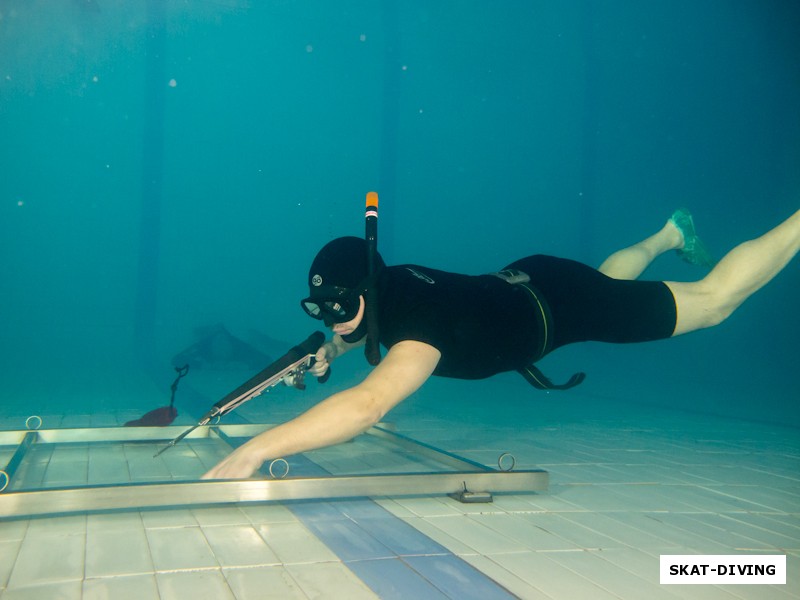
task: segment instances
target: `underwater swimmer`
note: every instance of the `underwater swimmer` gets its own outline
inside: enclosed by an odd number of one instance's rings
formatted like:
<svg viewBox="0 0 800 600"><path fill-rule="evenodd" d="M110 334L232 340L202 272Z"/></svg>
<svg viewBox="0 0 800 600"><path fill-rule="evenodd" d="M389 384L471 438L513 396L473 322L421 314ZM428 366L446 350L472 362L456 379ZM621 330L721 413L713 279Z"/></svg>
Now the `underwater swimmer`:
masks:
<svg viewBox="0 0 800 600"><path fill-rule="evenodd" d="M639 342L681 335L720 324L749 297L776 276L800 250L800 211L757 239L741 243L715 264L695 233L690 213L681 209L653 236L613 254L597 270L573 261L540 255L519 259L499 274L464 276L415 265L385 266L380 259L377 277L368 277L366 241L358 238L337 238L322 248L312 264L308 277L310 296L302 302L305 312L330 326L335 336L318 350L312 373L318 377L326 372L331 362L346 352L365 343L368 336L366 299L377 298L378 340L389 352L360 384L331 395L300 416L252 438L203 476L207 479L248 478L266 461L346 441L367 430L433 375L469 379L488 377L498 372L516 370L525 375L538 357L563 345L580 341ZM704 278L691 283L639 281L635 280L656 257L674 249L687 261L712 268Z"/></svg>

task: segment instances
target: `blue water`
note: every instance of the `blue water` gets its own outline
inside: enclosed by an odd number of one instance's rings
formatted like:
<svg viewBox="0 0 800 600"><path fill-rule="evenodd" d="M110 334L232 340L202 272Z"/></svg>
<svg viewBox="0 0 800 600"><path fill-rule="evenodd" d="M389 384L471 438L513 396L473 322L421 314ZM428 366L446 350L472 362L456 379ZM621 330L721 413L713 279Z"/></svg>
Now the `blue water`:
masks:
<svg viewBox="0 0 800 600"><path fill-rule="evenodd" d="M655 231L679 204L691 207L701 233L717 254L765 231L797 209L800 184L800 5L790 2L705 2L359 1L0 0L0 399L4 412L103 412L164 403L173 374L169 359L195 339L195 329L221 323L241 339L260 334L292 344L315 328L299 308L308 264L318 248L332 237L363 232L363 194L375 188L381 196L381 249L388 262L415 262L450 270L481 274L532 252L552 253L598 265L607 254ZM796 381L800 285L797 261L721 327L679 339L635 347L587 346L564 349L544 361L555 379L579 369L589 371L586 392L800 426ZM651 279L695 279L703 273L666 255L645 274Z"/></svg>

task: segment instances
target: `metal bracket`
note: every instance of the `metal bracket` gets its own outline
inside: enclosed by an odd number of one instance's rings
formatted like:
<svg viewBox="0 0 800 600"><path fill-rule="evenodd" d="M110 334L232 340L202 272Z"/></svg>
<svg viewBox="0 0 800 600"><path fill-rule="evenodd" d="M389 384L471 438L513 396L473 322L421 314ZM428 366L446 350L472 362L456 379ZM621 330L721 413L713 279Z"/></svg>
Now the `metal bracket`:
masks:
<svg viewBox="0 0 800 600"><path fill-rule="evenodd" d="M493 497L491 493L487 492L473 492L468 490L465 481L464 483L464 489L458 492L448 494L448 496L462 503L489 503L493 502Z"/></svg>

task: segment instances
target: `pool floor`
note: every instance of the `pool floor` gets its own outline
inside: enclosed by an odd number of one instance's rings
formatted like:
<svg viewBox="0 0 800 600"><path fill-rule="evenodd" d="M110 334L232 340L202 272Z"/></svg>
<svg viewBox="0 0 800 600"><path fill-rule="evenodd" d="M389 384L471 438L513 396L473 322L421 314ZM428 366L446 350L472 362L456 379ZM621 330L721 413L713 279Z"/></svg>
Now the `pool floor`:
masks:
<svg viewBox="0 0 800 600"><path fill-rule="evenodd" d="M447 385L438 382L432 391L397 412L398 431L492 466L502 452L513 452L518 468L543 468L551 472L550 490L544 494L497 495L491 504L463 504L446 497L382 498L81 515L0 522L0 600L33 598L171 600L294 598L454 598L597 599L666 598L782 600L800 597L800 441L796 429L611 402L571 392L570 403L537 402L458 410L473 400L447 391ZM658 583L660 554L762 554L787 554L787 585L663 586ZM339 461L351 451L354 465L364 461L355 443L325 451ZM378 454L369 455L370 467L380 468Z"/></svg>

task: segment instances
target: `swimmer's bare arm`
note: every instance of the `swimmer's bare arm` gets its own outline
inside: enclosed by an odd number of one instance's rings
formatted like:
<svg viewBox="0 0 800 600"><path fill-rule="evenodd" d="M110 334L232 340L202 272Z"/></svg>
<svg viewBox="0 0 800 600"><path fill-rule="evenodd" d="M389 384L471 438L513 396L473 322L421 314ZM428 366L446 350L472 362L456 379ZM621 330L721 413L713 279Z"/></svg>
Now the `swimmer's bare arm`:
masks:
<svg viewBox="0 0 800 600"><path fill-rule="evenodd" d="M258 435L239 448L202 477L206 479L249 478L265 461L335 444L351 439L381 420L388 411L419 388L430 376L438 363L441 354L435 347L416 341L402 341L393 346L382 361L362 383L329 397L294 419Z"/></svg>

